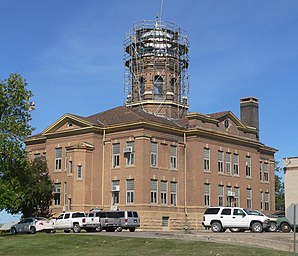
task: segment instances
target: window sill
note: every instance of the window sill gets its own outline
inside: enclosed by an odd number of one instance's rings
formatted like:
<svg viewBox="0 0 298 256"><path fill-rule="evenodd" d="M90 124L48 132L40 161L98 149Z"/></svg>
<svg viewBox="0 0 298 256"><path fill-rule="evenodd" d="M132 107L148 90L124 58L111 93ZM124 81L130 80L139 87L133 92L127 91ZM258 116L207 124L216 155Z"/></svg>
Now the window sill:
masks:
<svg viewBox="0 0 298 256"><path fill-rule="evenodd" d="M55 173L62 173L62 169L59 169L57 170L52 171Z"/></svg>

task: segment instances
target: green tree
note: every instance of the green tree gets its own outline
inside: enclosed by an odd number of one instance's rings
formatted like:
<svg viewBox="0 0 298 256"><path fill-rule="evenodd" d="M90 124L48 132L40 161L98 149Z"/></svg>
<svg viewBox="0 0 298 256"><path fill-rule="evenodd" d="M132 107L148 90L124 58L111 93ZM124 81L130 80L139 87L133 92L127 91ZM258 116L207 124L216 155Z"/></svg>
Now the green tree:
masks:
<svg viewBox="0 0 298 256"><path fill-rule="evenodd" d="M285 210L285 199L284 188L284 184L282 180L282 177L280 176L283 171L283 169L282 168L278 166L278 162L276 160L275 165L275 206L276 210Z"/></svg>
<svg viewBox="0 0 298 256"><path fill-rule="evenodd" d="M32 133L33 129L30 124L32 106L29 99L32 97L32 92L27 89L28 83L17 73L10 75L8 79L0 81L0 210L4 209L11 213L17 213L21 212L26 216L33 213L38 208L45 212L43 203L48 204L48 188L52 188L51 182L48 182L48 175L41 176L39 170L42 170L42 173L47 173L46 163L34 162L30 163L27 158L23 141L26 138ZM45 189L45 194L40 193L40 189Z"/></svg>

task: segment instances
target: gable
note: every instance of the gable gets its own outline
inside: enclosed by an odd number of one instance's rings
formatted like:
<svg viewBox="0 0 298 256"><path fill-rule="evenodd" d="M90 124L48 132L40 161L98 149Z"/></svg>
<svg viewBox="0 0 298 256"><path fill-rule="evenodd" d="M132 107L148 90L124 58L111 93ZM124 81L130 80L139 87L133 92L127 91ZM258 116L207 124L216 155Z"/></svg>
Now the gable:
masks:
<svg viewBox="0 0 298 256"><path fill-rule="evenodd" d="M84 128L92 127L94 125L93 124L77 116L70 114L64 114L64 115L52 124L42 132L42 135L52 134L53 133L68 132L81 129Z"/></svg>

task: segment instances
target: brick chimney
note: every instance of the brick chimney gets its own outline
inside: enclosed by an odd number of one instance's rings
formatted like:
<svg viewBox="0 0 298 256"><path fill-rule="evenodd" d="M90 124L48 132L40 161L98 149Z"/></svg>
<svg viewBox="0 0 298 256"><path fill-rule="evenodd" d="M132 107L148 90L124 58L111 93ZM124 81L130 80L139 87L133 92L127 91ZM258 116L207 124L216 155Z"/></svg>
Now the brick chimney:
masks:
<svg viewBox="0 0 298 256"><path fill-rule="evenodd" d="M257 98L253 97L249 97L245 98L241 98L240 101L240 117L241 121L244 125L256 128L258 133L257 134L258 139L259 137L259 102Z"/></svg>

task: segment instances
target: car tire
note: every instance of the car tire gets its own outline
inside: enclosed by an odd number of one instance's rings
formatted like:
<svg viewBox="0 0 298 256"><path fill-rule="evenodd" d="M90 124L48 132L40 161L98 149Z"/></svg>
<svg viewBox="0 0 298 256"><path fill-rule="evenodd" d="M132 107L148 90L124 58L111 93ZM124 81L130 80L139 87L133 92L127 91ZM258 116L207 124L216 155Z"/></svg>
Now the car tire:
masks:
<svg viewBox="0 0 298 256"><path fill-rule="evenodd" d="M239 228L230 228L229 230L234 233L239 232L242 230Z"/></svg>
<svg viewBox="0 0 298 256"><path fill-rule="evenodd" d="M291 227L290 226L288 223L285 222L280 225L280 230L284 233L289 233L291 231Z"/></svg>
<svg viewBox="0 0 298 256"><path fill-rule="evenodd" d="M102 232L102 227L100 227L102 226L98 227L94 230L97 232Z"/></svg>
<svg viewBox="0 0 298 256"><path fill-rule="evenodd" d="M70 230L68 229L63 231L65 232L63 233L70 233Z"/></svg>
<svg viewBox="0 0 298 256"><path fill-rule="evenodd" d="M73 226L73 232L76 233L80 233L81 229L81 228L78 223L75 223Z"/></svg>
<svg viewBox="0 0 298 256"><path fill-rule="evenodd" d="M271 232L276 232L278 228L277 225L277 223L272 221L273 222L269 222L269 226L268 231Z"/></svg>
<svg viewBox="0 0 298 256"><path fill-rule="evenodd" d="M35 234L36 232L36 228L33 226L31 226L30 229L30 234Z"/></svg>
<svg viewBox="0 0 298 256"><path fill-rule="evenodd" d="M254 233L261 233L263 231L263 227L261 223L259 222L254 222L251 227L251 231Z"/></svg>
<svg viewBox="0 0 298 256"><path fill-rule="evenodd" d="M115 230L118 232L122 232L123 228L121 227L119 227Z"/></svg>
<svg viewBox="0 0 298 256"><path fill-rule="evenodd" d="M212 223L211 226L211 230L214 232L221 232L222 228L222 226L220 222L216 221Z"/></svg>
<svg viewBox="0 0 298 256"><path fill-rule="evenodd" d="M135 227L131 227L133 228L129 228L129 230L130 232L134 232L135 231Z"/></svg>
<svg viewBox="0 0 298 256"><path fill-rule="evenodd" d="M16 227L15 229L14 227L10 229L10 233L13 235L17 234Z"/></svg>

